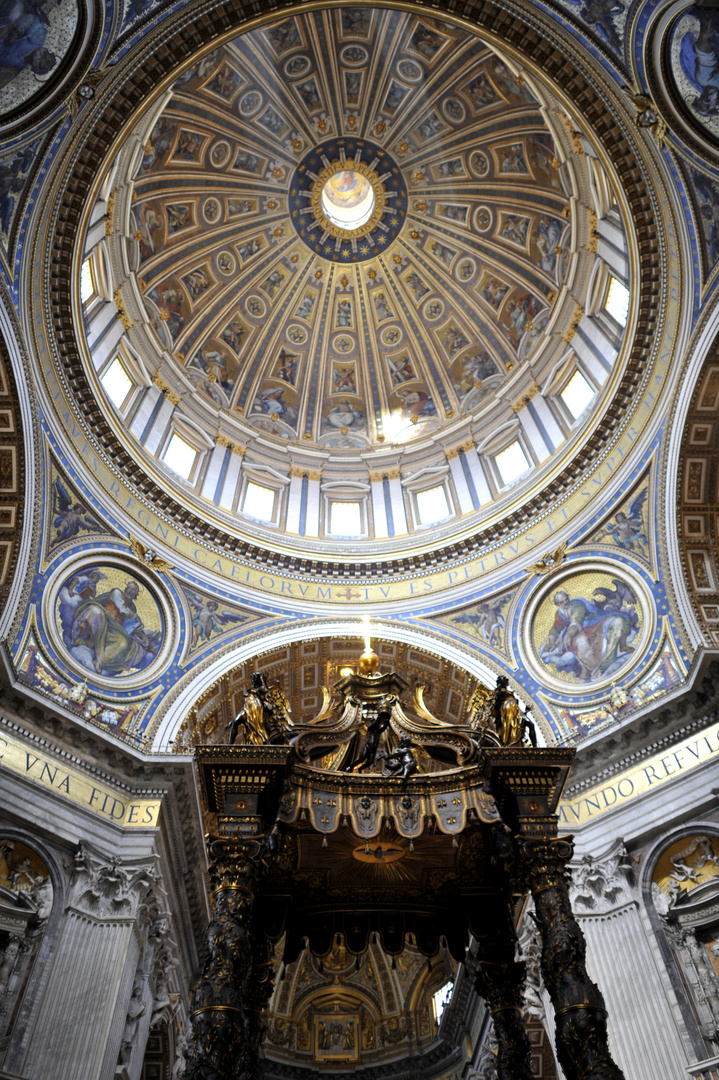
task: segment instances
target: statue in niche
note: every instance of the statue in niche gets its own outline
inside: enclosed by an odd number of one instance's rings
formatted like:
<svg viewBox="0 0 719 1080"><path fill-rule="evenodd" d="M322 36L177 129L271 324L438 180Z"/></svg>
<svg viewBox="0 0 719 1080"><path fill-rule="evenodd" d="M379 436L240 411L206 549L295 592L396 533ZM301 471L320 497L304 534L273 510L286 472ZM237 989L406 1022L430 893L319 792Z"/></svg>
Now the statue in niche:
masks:
<svg viewBox="0 0 719 1080"><path fill-rule="evenodd" d="M268 686L265 675L261 673L251 673L251 687L245 698L243 708L228 725L231 745L237 741L238 735L242 735L242 741L256 745L262 745L266 743L279 744L287 744L287 729L293 726L288 698L280 685Z"/></svg>
<svg viewBox="0 0 719 1080"><path fill-rule="evenodd" d="M11 977L15 968L20 951L23 939L20 935L14 934L10 936L0 962L0 993L7 990Z"/></svg>

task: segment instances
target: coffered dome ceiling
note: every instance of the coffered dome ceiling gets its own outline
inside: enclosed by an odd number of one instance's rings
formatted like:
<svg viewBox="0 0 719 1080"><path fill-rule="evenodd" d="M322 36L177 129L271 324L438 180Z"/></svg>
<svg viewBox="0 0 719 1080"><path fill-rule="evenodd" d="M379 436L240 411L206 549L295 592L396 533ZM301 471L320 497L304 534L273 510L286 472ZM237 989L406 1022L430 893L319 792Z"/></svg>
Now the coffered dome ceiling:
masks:
<svg viewBox="0 0 719 1080"><path fill-rule="evenodd" d="M139 393L105 406L112 423L137 457L187 500L207 492L207 460L218 445L244 458L244 470L287 484L292 475L322 476L322 484L362 492L375 479L447 473L449 458L471 452L465 489L448 496L446 535L472 529L474 522L562 465L598 419L621 354L622 326L587 329L591 357L582 367L572 343L578 328L603 305L611 274L597 243L606 233L628 277L623 221L604 164L547 87L475 36L447 22L386 9L364 7L314 11L240 35L186 67L120 145L88 222L86 252L99 212L111 206L106 241L92 256L96 290L115 303L125 328L119 352L132 387L164 392L178 409L179 431L204 457L178 484L166 439L152 439L150 400ZM247 519L239 487L203 510L266 540L268 524ZM108 354L93 323L100 310L94 294L84 314L101 399ZM524 479L510 491L495 456L517 442L525 458ZM558 396L579 367L592 405L571 412ZM378 551L391 550L393 530L369 515L360 532ZM284 509L269 523L292 532ZM316 535L332 541L330 526L320 523ZM418 523L408 511L404 541Z"/></svg>

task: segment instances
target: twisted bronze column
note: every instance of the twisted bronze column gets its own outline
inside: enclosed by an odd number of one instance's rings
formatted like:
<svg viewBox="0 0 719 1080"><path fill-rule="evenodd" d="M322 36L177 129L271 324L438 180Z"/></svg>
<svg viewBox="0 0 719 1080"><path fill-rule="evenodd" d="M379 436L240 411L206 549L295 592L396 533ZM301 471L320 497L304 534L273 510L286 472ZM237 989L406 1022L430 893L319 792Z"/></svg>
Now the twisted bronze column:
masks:
<svg viewBox="0 0 719 1080"><path fill-rule="evenodd" d="M192 1043L185 1075L186 1080L247 1080L254 1072L255 1043L249 1012L250 984L253 968L253 953L250 925L254 901L254 885L266 862L267 847L265 839L245 839L233 837L213 837L210 841L210 876L213 916L208 929L208 951L199 980L193 990L191 1003Z"/></svg>
<svg viewBox="0 0 719 1080"><path fill-rule="evenodd" d="M477 991L485 1001L492 1016L498 1046L497 1069L498 1080L533 1080L530 1043L523 1022L522 996L525 978L525 965L510 958L499 959L501 953L513 955L513 937L507 937L498 932L495 938L480 940L480 958L475 983Z"/></svg>
<svg viewBox="0 0 719 1080"><path fill-rule="evenodd" d="M533 838L519 836L517 842L522 870L534 898L536 917L542 940L541 968L544 981L555 1009L557 1057L568 1080L624 1080L623 1074L611 1058L607 1038L606 1011L601 993L588 974L585 961L586 945L583 933L572 912L568 891L569 871L567 865L573 854L573 844L567 839L548 836Z"/></svg>

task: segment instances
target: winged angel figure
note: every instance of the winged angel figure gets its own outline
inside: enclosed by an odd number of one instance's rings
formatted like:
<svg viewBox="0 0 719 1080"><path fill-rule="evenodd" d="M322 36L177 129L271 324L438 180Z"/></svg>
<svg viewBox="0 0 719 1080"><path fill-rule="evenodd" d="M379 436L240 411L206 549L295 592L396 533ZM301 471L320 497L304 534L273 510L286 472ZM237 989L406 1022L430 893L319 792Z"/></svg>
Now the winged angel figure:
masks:
<svg viewBox="0 0 719 1080"><path fill-rule="evenodd" d="M53 509L54 517L53 522L56 532L56 542L60 542L77 536L81 530L85 530L94 532L103 531L101 523L90 514L82 503L75 501L59 475L55 479L53 487Z"/></svg>
<svg viewBox="0 0 719 1080"><path fill-rule="evenodd" d="M229 626L245 622L247 617L240 613L227 610L221 610L218 601L204 597L187 589L186 594L192 609L192 650L209 642L213 633L217 634Z"/></svg>
<svg viewBox="0 0 719 1080"><path fill-rule="evenodd" d="M641 555L645 555L648 547L648 539L645 526L643 509L648 495L648 489L644 488L633 500L627 513L619 511L615 514L613 522L609 522L596 538L599 542L611 539L618 546L630 552Z"/></svg>

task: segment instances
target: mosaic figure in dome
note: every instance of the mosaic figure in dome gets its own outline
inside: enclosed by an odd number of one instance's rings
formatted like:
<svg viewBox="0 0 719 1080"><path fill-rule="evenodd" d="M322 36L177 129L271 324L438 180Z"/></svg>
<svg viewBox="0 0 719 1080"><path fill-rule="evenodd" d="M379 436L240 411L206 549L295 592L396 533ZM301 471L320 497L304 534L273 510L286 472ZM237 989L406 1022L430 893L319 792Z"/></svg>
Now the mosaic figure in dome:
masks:
<svg viewBox="0 0 719 1080"><path fill-rule="evenodd" d="M161 229L162 221L158 208L155 204L142 202L134 212L138 228L135 235L139 245L140 257L140 265L158 250L160 245L156 246L155 239L155 234Z"/></svg>
<svg viewBox="0 0 719 1080"><path fill-rule="evenodd" d="M274 51L279 55L302 44L302 40L298 29L294 19L290 19L270 28L266 33L266 35Z"/></svg>
<svg viewBox="0 0 719 1080"><path fill-rule="evenodd" d="M401 403L402 419L410 420L415 417L419 420L436 415L436 409L432 398L423 390L402 389L396 393Z"/></svg>
<svg viewBox="0 0 719 1080"><path fill-rule="evenodd" d="M198 133L183 128L180 131L176 145L171 158L181 161L194 162L199 162L203 140L203 137Z"/></svg>
<svg viewBox="0 0 719 1080"><path fill-rule="evenodd" d="M166 204L165 209L167 221L168 233L173 234L193 224L191 208L188 204L181 204L174 203L170 204Z"/></svg>
<svg viewBox="0 0 719 1080"><path fill-rule="evenodd" d="M554 274L556 269L558 256L561 252L561 240L565 225L561 220L543 215L538 220L532 236L533 245L537 250L538 259L532 251L533 259L547 274Z"/></svg>
<svg viewBox="0 0 719 1080"><path fill-rule="evenodd" d="M417 375L413 366L411 358L406 352L397 358L387 357L387 362L390 373L392 384L396 386L406 382L416 379Z"/></svg>
<svg viewBox="0 0 719 1080"><path fill-rule="evenodd" d="M233 168L256 175L260 172L262 164L260 158L253 154L241 148L237 150L233 165Z"/></svg>
<svg viewBox="0 0 719 1080"><path fill-rule="evenodd" d="M253 413L265 414L276 419L280 419L291 427L295 427L297 420L298 411L295 402L285 398L288 391L288 387L277 387L271 386L261 390L257 396L253 405ZM290 390L290 396L294 397Z"/></svg>
<svg viewBox="0 0 719 1080"><path fill-rule="evenodd" d="M227 211L229 217L239 216L257 211L257 205L255 201L248 199L230 198L227 202Z"/></svg>
<svg viewBox="0 0 719 1080"><path fill-rule="evenodd" d="M501 94L512 104L536 103L536 99L524 82L514 75L503 61L499 57L495 57L492 62L491 72L493 79Z"/></svg>
<svg viewBox="0 0 719 1080"><path fill-rule="evenodd" d="M344 328L353 329L353 317L351 300L344 298L337 301L336 314L336 326L340 328Z"/></svg>
<svg viewBox="0 0 719 1080"><path fill-rule="evenodd" d="M329 409L325 417L325 430L340 430L344 428L356 430L362 430L365 425L365 415L345 398L340 402Z"/></svg>
<svg viewBox="0 0 719 1080"><path fill-rule="evenodd" d="M424 141L434 138L440 134L444 126L436 112L433 112L420 123L416 131Z"/></svg>
<svg viewBox="0 0 719 1080"><path fill-rule="evenodd" d="M210 381L220 386L226 395L230 395L234 387L238 371L237 363L226 353L218 349L203 349L198 355L195 362L205 373Z"/></svg>
<svg viewBox="0 0 719 1080"><path fill-rule="evenodd" d="M295 354L291 354L283 348L281 348L277 358L277 363L273 373L273 377L287 383L293 387L296 385L299 357Z"/></svg>
<svg viewBox="0 0 719 1080"><path fill-rule="evenodd" d="M305 106L309 111L313 111L321 107L322 103L317 84L316 79L313 77L305 81L297 84L295 88Z"/></svg>
<svg viewBox="0 0 719 1080"><path fill-rule="evenodd" d="M239 353L242 348L244 339L249 332L249 328L242 323L236 316L223 330L220 336L223 342L231 348L235 353Z"/></svg>
<svg viewBox="0 0 719 1080"><path fill-rule="evenodd" d="M501 234L504 239L521 247L525 247L529 224L529 218L518 215L509 214L504 217Z"/></svg>
<svg viewBox="0 0 719 1080"><path fill-rule="evenodd" d="M369 30L371 19L371 15L370 11L364 8L344 8L341 13L342 29L343 36L353 36L366 37Z"/></svg>
<svg viewBox="0 0 719 1080"><path fill-rule="evenodd" d="M207 85L209 90L228 101L232 99L240 84L240 75L228 64L224 62Z"/></svg>
<svg viewBox="0 0 719 1080"><path fill-rule="evenodd" d="M187 303L184 291L170 280L159 284L147 293L147 298L155 304L159 310L161 323L167 330L172 340L176 338L184 327L186 319L185 310Z"/></svg>
<svg viewBox="0 0 719 1080"><path fill-rule="evenodd" d="M57 624L66 648L80 665L95 674L114 678L145 669L155 659L164 639L164 625L158 605L147 589L127 572L114 567L101 565L70 574L60 589L57 601Z"/></svg>
<svg viewBox="0 0 719 1080"><path fill-rule="evenodd" d="M279 268L275 268L269 274L265 280L260 284L260 288L267 294L271 301L275 296L286 280L287 276L286 272Z"/></svg>
<svg viewBox="0 0 719 1080"><path fill-rule="evenodd" d="M424 282L416 271L412 271L405 276L405 280L410 288L415 299L419 301L429 292L429 288Z"/></svg>
<svg viewBox="0 0 719 1080"><path fill-rule="evenodd" d="M553 668L563 680L587 683L608 677L626 665L635 649L632 643L641 628L641 611L636 593L624 580L597 573L595 582L591 581L592 575L578 575L571 585L557 589L544 601L537 614L547 623L550 610L554 607L554 617L545 635L540 639L535 616L535 640L539 657L543 664ZM583 589L588 583L592 592Z"/></svg>
<svg viewBox="0 0 719 1080"><path fill-rule="evenodd" d="M489 305L497 312L509 290L509 285L494 277L485 277L481 285L481 291L482 295Z"/></svg>
<svg viewBox="0 0 719 1080"><path fill-rule="evenodd" d="M260 237L256 236L245 241L238 245L237 250L243 264L256 253L261 250L263 245Z"/></svg>
<svg viewBox="0 0 719 1080"><path fill-rule="evenodd" d="M553 139L549 134L542 133L531 136L527 143L528 157L535 177L544 184L557 189L561 188L558 170L554 165L556 158L556 151Z"/></svg>
<svg viewBox="0 0 719 1080"><path fill-rule="evenodd" d="M256 122L265 128L271 135L278 136L288 126L285 121L273 107L268 105L262 115L257 118Z"/></svg>
<svg viewBox="0 0 719 1080"><path fill-rule="evenodd" d="M294 313L294 317L304 319L309 321L313 312L314 306L316 299L316 293L308 290L300 302Z"/></svg>
<svg viewBox="0 0 719 1080"><path fill-rule="evenodd" d="M356 384L356 376L354 367L335 367L333 370L333 392L338 393L343 392L356 393L357 389Z"/></svg>
<svg viewBox="0 0 719 1080"><path fill-rule="evenodd" d="M487 379L494 379L493 386L502 374L495 360L483 349L477 349L458 360L452 367L452 374L453 386L457 394L463 399L471 392L480 388Z"/></svg>
<svg viewBox="0 0 719 1080"><path fill-rule="evenodd" d="M524 333L531 328L531 324L541 309L539 299L528 293L519 295L507 302L501 318L502 323L512 344L517 348Z"/></svg>
<svg viewBox="0 0 719 1080"><path fill-rule="evenodd" d="M204 268L198 267L182 277L181 280L193 300L199 298L212 283Z"/></svg>
<svg viewBox="0 0 719 1080"><path fill-rule="evenodd" d="M424 59L430 62L433 61L437 54L446 43L446 39L440 34L430 29L420 22L410 40L409 47L423 56Z"/></svg>
<svg viewBox="0 0 719 1080"><path fill-rule="evenodd" d="M196 80L204 80L213 70L216 64L218 57L218 50L215 49L181 73L173 83L173 89L177 90ZM137 0L139 7L142 3L142 0Z"/></svg>
<svg viewBox="0 0 719 1080"><path fill-rule="evenodd" d="M442 262L446 266L450 267L454 258L457 253L445 245L438 241L432 241L431 246L431 250L435 257Z"/></svg>
<svg viewBox="0 0 719 1080"><path fill-rule="evenodd" d="M451 323L445 330L440 333L440 340L450 360L460 351L469 345L470 341L459 327L455 323Z"/></svg>
<svg viewBox="0 0 719 1080"><path fill-rule="evenodd" d="M461 176L465 175L464 165L462 158L456 158L441 162L436 167L440 178L450 178L456 176Z"/></svg>
<svg viewBox="0 0 719 1080"><path fill-rule="evenodd" d="M394 115L400 107L406 96L410 92L408 89L393 81L387 94L385 100L383 107L383 111Z"/></svg>
<svg viewBox="0 0 719 1080"><path fill-rule="evenodd" d="M372 297L378 323L395 318L394 312L390 309L386 294L382 291L377 291Z"/></svg>
<svg viewBox="0 0 719 1080"><path fill-rule="evenodd" d="M499 100L499 96L485 71L481 71L478 75L473 78L467 85L466 89L475 110L479 110L487 106L495 103Z"/></svg>
<svg viewBox="0 0 719 1080"><path fill-rule="evenodd" d="M524 147L522 143L515 143L502 149L501 154L501 169L502 173L525 173L529 172L526 160Z"/></svg>
<svg viewBox="0 0 719 1080"><path fill-rule="evenodd" d="M467 207L454 204L439 204L437 207L437 212L439 216L458 222L462 224L466 224L467 211Z"/></svg>

